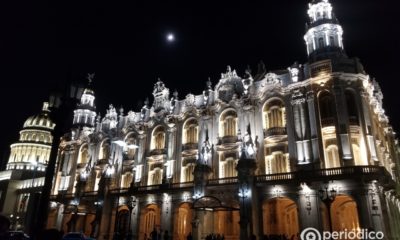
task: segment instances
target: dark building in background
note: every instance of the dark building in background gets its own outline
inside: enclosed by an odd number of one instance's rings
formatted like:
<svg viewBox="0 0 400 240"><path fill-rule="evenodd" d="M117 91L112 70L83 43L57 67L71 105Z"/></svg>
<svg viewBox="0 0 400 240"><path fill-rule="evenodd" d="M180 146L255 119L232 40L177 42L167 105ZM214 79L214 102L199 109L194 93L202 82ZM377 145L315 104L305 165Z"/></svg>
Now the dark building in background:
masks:
<svg viewBox="0 0 400 240"><path fill-rule="evenodd" d="M10 218L12 225L11 230L22 230L30 232L37 209L38 200L44 181L44 176L49 158L51 146L53 140L52 131L55 125L49 116L48 102L45 102L41 113L30 117L26 120L20 133L19 141L10 146L10 152L5 171L0 171L0 212Z"/></svg>

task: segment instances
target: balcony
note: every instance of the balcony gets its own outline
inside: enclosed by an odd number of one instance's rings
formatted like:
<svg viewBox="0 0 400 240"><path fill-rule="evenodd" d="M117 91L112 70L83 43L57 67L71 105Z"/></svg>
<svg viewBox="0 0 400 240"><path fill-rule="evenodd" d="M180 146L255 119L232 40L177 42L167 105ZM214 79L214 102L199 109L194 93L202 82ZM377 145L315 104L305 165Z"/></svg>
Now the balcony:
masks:
<svg viewBox="0 0 400 240"><path fill-rule="evenodd" d="M264 138L273 137L271 136L276 136L287 135L287 131L285 127L271 127L273 128L264 129Z"/></svg>
<svg viewBox="0 0 400 240"><path fill-rule="evenodd" d="M161 148L163 149L154 149L150 150L149 155L149 156L158 155L166 154L167 153L167 149L165 148Z"/></svg>
<svg viewBox="0 0 400 240"><path fill-rule="evenodd" d="M332 117L328 118L322 118L321 121L321 126L324 127L330 127L335 126L335 119Z"/></svg>
<svg viewBox="0 0 400 240"><path fill-rule="evenodd" d="M395 184L389 172L384 167L376 166L350 166L352 167L347 167L324 169L308 170L284 173L281 173L255 176L255 179L257 187L265 187L266 185L283 184L293 184L297 185L301 182L311 182L316 181L325 182L335 180L351 179L357 181L367 181L378 180L385 187L392 188ZM182 183L166 183L157 185L139 186L135 186L128 188L122 188L109 190L111 194L125 195L134 194L155 194L160 193L160 191L168 192L185 191L191 191L193 188L194 182L184 182ZM206 182L206 187L226 187L230 186L235 187L238 183L238 177L228 177L230 178L210 179ZM61 200L60 198L72 199L73 195L61 195L60 192L57 196L52 196L52 199L57 199ZM84 196L90 196L95 195L94 193L85 193Z"/></svg>
<svg viewBox="0 0 400 240"><path fill-rule="evenodd" d="M198 148L198 143L185 143L187 144L183 144L182 147L182 151L197 150Z"/></svg>
<svg viewBox="0 0 400 240"><path fill-rule="evenodd" d="M236 136L224 136L222 137L218 137L218 145L225 144L229 144L236 143L238 141L238 137Z"/></svg>
<svg viewBox="0 0 400 240"><path fill-rule="evenodd" d="M256 183L266 183L270 184L277 183L281 183L297 181L325 181L345 179L355 179L359 178L367 181L378 180L382 181L382 183L390 185L394 183L389 172L383 167L377 166L350 166L352 167L347 167L324 169L311 170L305 171L301 171L286 173L270 174L266 175L256 176Z"/></svg>
<svg viewBox="0 0 400 240"><path fill-rule="evenodd" d="M350 116L349 119L349 125L354 125L359 126L359 122L357 117L355 116Z"/></svg>

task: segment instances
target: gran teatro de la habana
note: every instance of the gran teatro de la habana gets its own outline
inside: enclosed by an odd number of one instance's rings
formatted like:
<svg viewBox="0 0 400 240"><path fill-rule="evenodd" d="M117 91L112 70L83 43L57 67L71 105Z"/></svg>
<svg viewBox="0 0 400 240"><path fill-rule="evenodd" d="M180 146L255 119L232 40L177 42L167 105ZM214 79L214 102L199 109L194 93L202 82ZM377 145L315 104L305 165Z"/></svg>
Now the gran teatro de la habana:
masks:
<svg viewBox="0 0 400 240"><path fill-rule="evenodd" d="M246 70L241 76L229 65L216 84L206 81L199 94L178 95L178 91L171 92L161 80L156 81L152 94L154 98L146 102L139 112L127 111L110 106L103 117L96 113L95 92L89 83L74 111L73 126L61 139L47 225L68 232L80 232L97 239L112 239L116 234L124 238L141 240L149 238L154 230L163 234L167 231L171 239L186 240L189 234L195 239L204 239L211 234L218 234L226 239L259 239L279 237L298 239L303 229L311 227L321 231L346 231L365 229L384 232L385 239L400 239L400 174L399 147L395 134L382 107L383 95L377 81L366 73L359 59L346 56L343 44L343 30L335 16L331 3L327 0L314 0L309 5L307 13L309 17L304 38L309 61L302 64L297 63L277 71L270 71L260 62L257 71Z"/></svg>

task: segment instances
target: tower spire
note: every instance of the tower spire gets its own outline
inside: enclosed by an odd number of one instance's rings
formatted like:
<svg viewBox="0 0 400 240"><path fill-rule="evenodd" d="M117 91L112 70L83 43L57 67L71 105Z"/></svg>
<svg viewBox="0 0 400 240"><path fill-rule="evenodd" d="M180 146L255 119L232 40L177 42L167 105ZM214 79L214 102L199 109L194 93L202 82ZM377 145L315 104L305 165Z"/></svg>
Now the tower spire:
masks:
<svg viewBox="0 0 400 240"><path fill-rule="evenodd" d="M306 45L308 57L309 57L311 61L315 61L333 57L345 56L342 37L343 33L343 30L334 14L332 6L329 0L313 0L309 5L307 13L309 17L309 22L306 26L306 31L304 38Z"/></svg>
<svg viewBox="0 0 400 240"><path fill-rule="evenodd" d="M94 102L95 98L95 96L94 92L91 87L95 73L88 73L86 79L88 80L88 84L84 90L79 103L74 111L74 116L73 123L75 126L79 126L83 127L84 126L88 127L93 128L95 124L96 114L96 107Z"/></svg>

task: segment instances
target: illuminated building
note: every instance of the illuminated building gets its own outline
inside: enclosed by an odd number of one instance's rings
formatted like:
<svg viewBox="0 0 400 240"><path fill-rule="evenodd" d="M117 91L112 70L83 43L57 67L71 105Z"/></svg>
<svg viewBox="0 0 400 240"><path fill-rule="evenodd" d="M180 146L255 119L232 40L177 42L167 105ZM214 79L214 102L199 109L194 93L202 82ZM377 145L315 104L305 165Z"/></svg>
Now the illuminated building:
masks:
<svg viewBox="0 0 400 240"><path fill-rule="evenodd" d="M39 194L44 183L44 177L53 138L51 133L55 125L49 117L48 103L45 102L41 113L30 117L26 120L20 133L19 141L10 146L11 149L9 159L5 171L0 171L0 205L2 214L10 217L13 230L21 230L28 231L32 224L32 217L34 217Z"/></svg>
<svg viewBox="0 0 400 240"><path fill-rule="evenodd" d="M116 234L141 239L149 237L154 228L163 231L167 230L176 239L184 239L191 232L195 239L200 239L211 233L222 234L228 239L248 239L252 233L259 239L264 235L280 235L295 236L308 227L330 231L366 229L383 232L387 238L399 239L400 235L399 182L399 152L395 135L382 108L382 93L377 82L367 75L358 59L346 57L342 40L343 31L335 17L330 2L323 0L310 3L308 13L310 20L304 37L309 61L303 64L295 64L283 70L267 72L262 63L254 75L248 70L242 78L230 66L213 88L210 80L200 95L188 94L181 100L176 92L172 94L160 79L154 85L152 105L147 101L140 112L117 110L111 104L104 118L95 115L94 92L89 86L85 91L80 104L74 113L73 128L64 136L60 145L58 162L48 226L68 231L80 231L100 239L110 239Z"/></svg>

